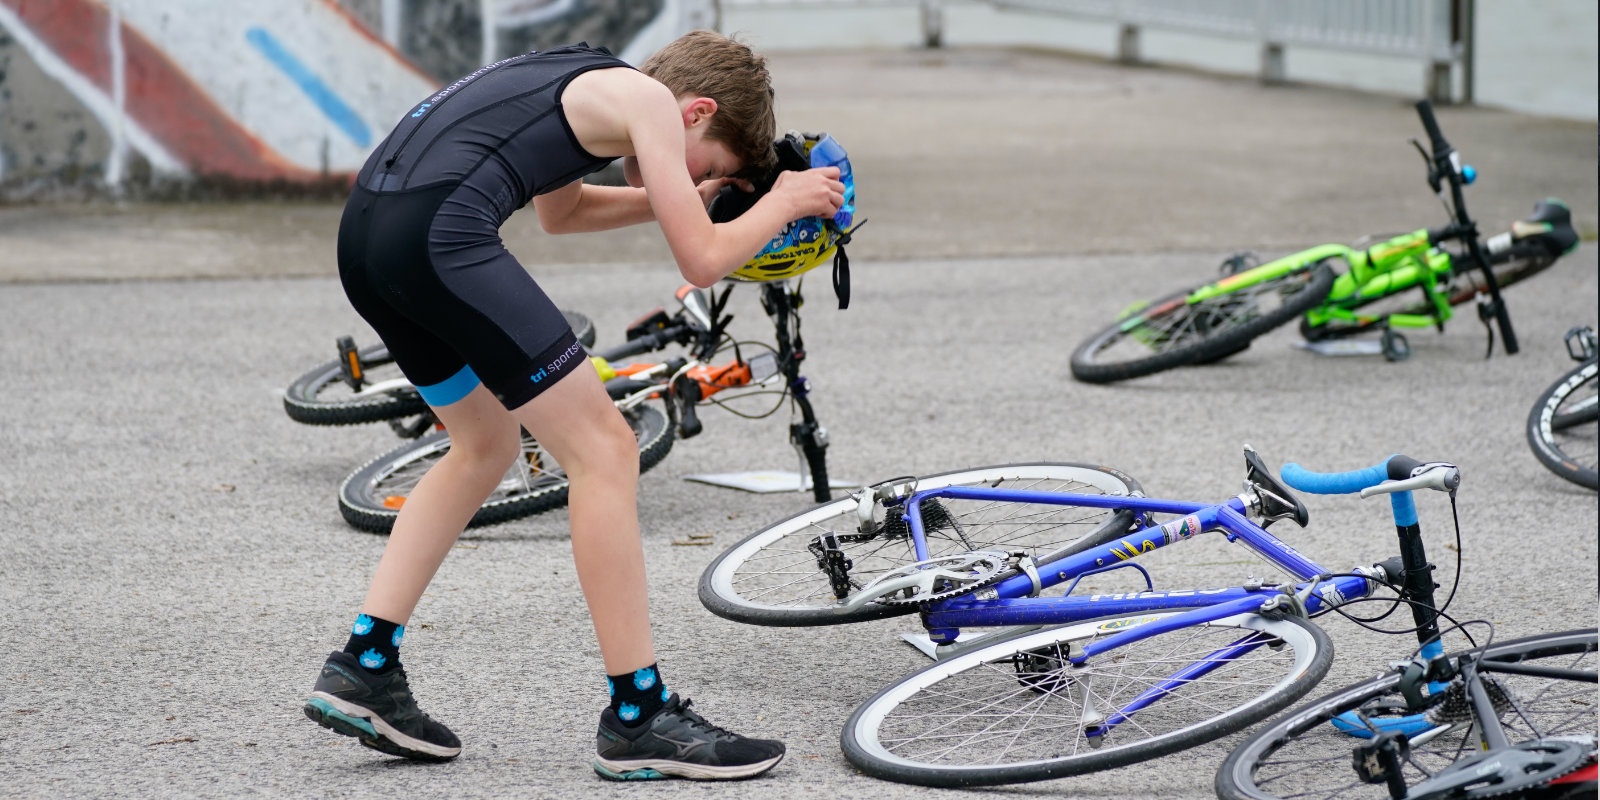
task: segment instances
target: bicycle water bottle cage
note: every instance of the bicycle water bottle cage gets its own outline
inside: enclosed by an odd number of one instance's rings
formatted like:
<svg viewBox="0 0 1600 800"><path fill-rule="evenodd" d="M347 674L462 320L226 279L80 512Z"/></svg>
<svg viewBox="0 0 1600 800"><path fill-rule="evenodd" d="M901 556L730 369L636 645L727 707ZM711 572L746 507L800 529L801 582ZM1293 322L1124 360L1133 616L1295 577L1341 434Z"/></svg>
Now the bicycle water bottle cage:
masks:
<svg viewBox="0 0 1600 800"><path fill-rule="evenodd" d="M1263 528L1280 519L1292 518L1301 529L1307 526L1310 513L1289 488L1276 477L1250 445L1246 444L1244 450L1247 472L1244 483L1244 494L1240 496L1247 503L1248 511L1259 517Z"/></svg>

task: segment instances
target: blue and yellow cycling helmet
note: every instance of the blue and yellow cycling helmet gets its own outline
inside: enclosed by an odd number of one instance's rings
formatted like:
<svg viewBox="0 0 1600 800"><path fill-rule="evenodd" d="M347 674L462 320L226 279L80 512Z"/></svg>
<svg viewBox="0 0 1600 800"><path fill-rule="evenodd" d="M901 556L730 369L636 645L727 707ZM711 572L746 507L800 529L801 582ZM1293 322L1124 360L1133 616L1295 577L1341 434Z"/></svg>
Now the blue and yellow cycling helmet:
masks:
<svg viewBox="0 0 1600 800"><path fill-rule="evenodd" d="M767 175L753 181L755 192L744 192L730 186L723 189L708 209L713 222L725 222L738 217L771 189L781 172L828 166L839 167L841 182L845 183L844 204L833 217L807 217L789 223L758 254L728 277L733 280L764 281L795 277L831 260L834 264L834 282L841 308L848 306L848 259L843 250L858 223L855 211L855 187L848 155L842 145L827 134L803 134L792 131L775 143L776 163Z"/></svg>

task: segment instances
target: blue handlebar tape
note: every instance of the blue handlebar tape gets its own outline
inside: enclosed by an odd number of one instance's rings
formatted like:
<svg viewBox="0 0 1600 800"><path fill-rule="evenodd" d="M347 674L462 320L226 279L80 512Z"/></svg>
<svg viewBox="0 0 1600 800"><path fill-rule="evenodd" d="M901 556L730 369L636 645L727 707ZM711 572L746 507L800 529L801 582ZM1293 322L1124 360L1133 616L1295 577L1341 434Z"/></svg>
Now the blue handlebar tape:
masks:
<svg viewBox="0 0 1600 800"><path fill-rule="evenodd" d="M1282 480L1292 488L1315 494L1344 494L1357 493L1363 489L1377 485L1388 479L1387 459L1381 463L1361 470L1339 473L1319 473L1308 470L1296 463L1285 464L1280 473Z"/></svg>
<svg viewBox="0 0 1600 800"><path fill-rule="evenodd" d="M1376 486L1388 480L1388 458L1381 463L1364 469L1340 473L1315 473L1295 463L1285 464L1280 473L1281 479L1292 488L1315 494L1353 494L1370 487ZM1417 524L1418 518L1411 491L1391 493L1390 498L1396 526L1409 526Z"/></svg>

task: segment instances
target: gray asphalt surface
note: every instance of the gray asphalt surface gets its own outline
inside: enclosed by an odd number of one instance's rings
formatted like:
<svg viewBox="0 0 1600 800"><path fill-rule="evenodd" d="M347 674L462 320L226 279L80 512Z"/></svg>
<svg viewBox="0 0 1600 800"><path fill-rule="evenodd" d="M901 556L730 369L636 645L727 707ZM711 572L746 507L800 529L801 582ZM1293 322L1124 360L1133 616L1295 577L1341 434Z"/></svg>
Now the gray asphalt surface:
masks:
<svg viewBox="0 0 1600 800"><path fill-rule="evenodd" d="M296 425L281 412L281 389L331 352L337 334L369 334L330 278L335 206L0 209L0 371L6 388L0 442L0 796L679 797L921 796L925 790L860 777L838 752L839 728L850 710L923 658L897 640L906 620L824 629L765 629L724 622L699 607L694 582L712 557L753 530L810 505L804 496L747 494L682 481L690 473L795 468L781 415L755 422L707 411L706 430L641 478L640 507L661 662L668 685L732 728L786 739L790 756L764 779L731 785L603 783L589 770L595 714L605 700L599 657L571 566L565 511L467 533L445 564L410 624L404 658L423 707L462 735L464 755L446 766L398 763L306 722L298 708L326 652L341 645L384 541L344 526L334 503L337 482L398 440L380 426L327 430ZM1127 302L1196 281L1237 248L1273 253L1440 222L1405 139L1421 131L1403 100L997 51L837 55L775 58L784 125L826 127L851 146L871 222L853 248L853 307L836 311L824 274L809 279L804 331L818 412L831 433L833 474L862 481L990 463L1061 459L1117 465L1158 495L1213 501L1237 492L1246 441L1275 466L1291 460L1329 471L1367 466L1396 451L1460 463L1463 577L1453 614L1497 622L1506 636L1595 625L1597 498L1546 473L1529 452L1520 428L1534 397L1568 367L1560 336L1572 325L1598 323L1597 248L1592 242L1508 296L1524 352L1483 359L1484 335L1469 310L1443 333L1413 332L1411 361L1319 357L1293 348L1294 332L1280 329L1228 362L1101 388L1073 382L1067 354ZM1596 216L1595 127L1467 108L1442 112L1443 129L1485 175L1469 197L1486 230L1498 230L1546 194L1566 197L1591 240ZM626 322L669 299L679 280L642 232L551 241L524 222L511 239L552 297L595 318L602 345L619 341ZM1237 736L1211 746L1095 776L944 796L1207 798L1213 771ZM1308 496L1313 525L1286 540L1331 568L1370 563L1395 551L1387 502ZM1225 585L1269 573L1246 552L1209 537L1149 559L1159 589ZM1362 677L1409 649L1407 643L1330 620L1338 655L1327 690ZM1419 497L1423 530L1446 585L1456 572L1448 502ZM736 332L760 339L770 330L748 289L735 292Z"/></svg>

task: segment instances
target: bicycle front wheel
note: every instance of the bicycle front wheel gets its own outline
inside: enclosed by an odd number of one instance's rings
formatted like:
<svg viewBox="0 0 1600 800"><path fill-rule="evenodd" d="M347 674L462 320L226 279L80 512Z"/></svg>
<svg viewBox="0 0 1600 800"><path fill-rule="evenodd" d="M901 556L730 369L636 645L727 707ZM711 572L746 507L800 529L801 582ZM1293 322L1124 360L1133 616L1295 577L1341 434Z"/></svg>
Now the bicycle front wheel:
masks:
<svg viewBox="0 0 1600 800"><path fill-rule="evenodd" d="M1260 270L1282 269L1269 264L1231 276L1218 283L1239 287L1199 301L1188 300L1196 290L1188 290L1124 310L1116 322L1082 343L1071 356L1071 373L1080 381L1102 384L1142 376L1184 365L1214 362L1247 348L1253 339L1293 319L1326 299L1336 277L1327 259L1274 277L1256 280Z"/></svg>
<svg viewBox="0 0 1600 800"><path fill-rule="evenodd" d="M1369 738L1345 732L1369 723L1374 727L1407 707L1397 670L1378 678L1341 689L1280 718L1251 736L1230 754L1215 777L1217 794L1226 800L1276 800L1280 798L1369 798L1387 800L1392 796L1386 783L1364 783L1352 766L1353 752ZM1509 701L1494 703L1511 744L1585 736L1592 748L1600 718L1595 700L1596 632L1592 629L1528 637L1483 649L1477 668ZM1482 752L1476 723L1461 704L1447 701L1434 710L1416 717L1417 726L1409 735L1400 766L1405 785L1412 786ZM1495 668L1497 664L1561 668L1589 674L1588 681L1516 674ZM1518 790L1504 785L1480 787L1451 797L1485 797Z"/></svg>
<svg viewBox="0 0 1600 800"><path fill-rule="evenodd" d="M1534 454L1545 467L1567 480L1590 489L1600 489L1600 473L1596 470L1600 457L1600 424L1600 397L1597 393L1597 374L1600 370L1600 361L1590 360L1574 368L1542 393L1531 409L1526 428L1527 438Z"/></svg>
<svg viewBox="0 0 1600 800"><path fill-rule="evenodd" d="M852 497L826 503L763 529L730 548L710 564L702 574L698 596L709 611L735 621L774 627L839 624L915 612L917 606L871 603L846 613L819 556L822 537L833 536L849 563L846 577L853 591L878 576L917 561L907 524L876 503L870 533L861 533L858 501ZM922 505L929 558L982 550L1027 551L1041 561L1100 543L1126 531L1134 520L1131 512L1045 504L940 499ZM902 480L913 481L919 490L956 486L1127 496L1142 490L1136 480L1110 468L1067 463L1037 463L985 467Z"/></svg>
<svg viewBox="0 0 1600 800"><path fill-rule="evenodd" d="M848 759L869 775L902 782L945 787L993 785L1041 780L1123 766L1202 744L1243 728L1296 701L1327 673L1332 657L1331 641L1315 624L1293 617L1275 620L1252 613L1160 634L1101 654L1076 667L1067 662L1070 649L1168 615L1151 615L1081 623L1024 634L935 663L891 686L858 708L847 721L841 744ZM1177 674L1199 664L1212 668L1184 677Z"/></svg>
<svg viewBox="0 0 1600 800"><path fill-rule="evenodd" d="M440 431L421 437L375 459L346 478L339 490L339 508L347 522L358 529L388 534L406 498L424 474L450 450L448 431ZM520 457L467 525L477 527L511 520L565 505L569 483L566 474L539 443L524 433ZM651 468L666 456L673 443L673 430L664 411L653 405L641 405L622 411L638 439L641 473Z"/></svg>

